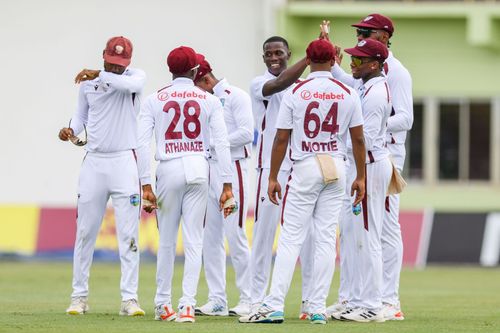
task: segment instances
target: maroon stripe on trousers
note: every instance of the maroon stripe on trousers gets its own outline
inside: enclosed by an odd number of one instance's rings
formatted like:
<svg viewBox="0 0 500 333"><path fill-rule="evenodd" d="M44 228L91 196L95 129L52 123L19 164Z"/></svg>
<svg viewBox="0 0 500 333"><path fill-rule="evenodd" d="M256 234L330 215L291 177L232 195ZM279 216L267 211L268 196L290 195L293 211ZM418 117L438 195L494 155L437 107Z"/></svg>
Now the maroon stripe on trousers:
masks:
<svg viewBox="0 0 500 333"><path fill-rule="evenodd" d="M291 173L290 175L287 182L285 193L283 199L282 205L281 220L281 225L283 225L284 221L284 213L286 201L288 193L289 187L289 183L292 178ZM290 173L292 171L291 169Z"/></svg>
<svg viewBox="0 0 500 333"><path fill-rule="evenodd" d="M239 207L239 222L238 224L240 228L243 226L244 198L244 187L243 183L242 174L240 163L239 161L235 161L235 163L237 171L239 188L239 202L240 200Z"/></svg>
<svg viewBox="0 0 500 333"><path fill-rule="evenodd" d="M369 230L368 225L368 217L367 198L367 179L368 177L366 167L365 165L365 195L362 200L363 219L364 223L364 227L367 231Z"/></svg>
<svg viewBox="0 0 500 333"><path fill-rule="evenodd" d="M254 220L256 224L259 216L258 213L260 197L261 186L261 182L262 174L263 170L261 168L260 171L258 181L256 198L255 215Z"/></svg>
<svg viewBox="0 0 500 333"><path fill-rule="evenodd" d="M389 196L386 196L385 203L385 210L390 213L390 205Z"/></svg>
<svg viewBox="0 0 500 333"><path fill-rule="evenodd" d="M367 152L369 159L370 163L374 163L375 161L375 160L371 151L369 149Z"/></svg>

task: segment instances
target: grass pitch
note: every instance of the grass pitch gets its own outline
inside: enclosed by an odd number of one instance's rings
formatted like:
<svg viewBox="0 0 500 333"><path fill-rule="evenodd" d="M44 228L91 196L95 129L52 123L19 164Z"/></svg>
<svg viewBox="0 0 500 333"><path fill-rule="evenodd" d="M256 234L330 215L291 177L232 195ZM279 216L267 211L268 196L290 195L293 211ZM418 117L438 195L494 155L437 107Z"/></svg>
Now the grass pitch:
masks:
<svg viewBox="0 0 500 333"><path fill-rule="evenodd" d="M285 332L290 333L301 332L382 332L386 333L425 332L500 332L500 268L490 269L467 267L432 267L422 271L404 269L401 280L401 297L406 320L399 322L376 323L362 324L330 321L327 325L313 325L297 319L300 303L300 269L297 269L287 300L285 312L286 319L284 324L238 324L236 318L230 317L221 318L197 317L195 324L185 324L153 321L153 300L155 289L155 265L151 263L141 263L139 295L141 305L146 311L146 317L126 318L118 315L120 303L119 290L119 265L115 263L95 263L91 271L89 304L91 308L89 314L82 316L71 316L64 314L70 300L72 267L70 263L52 263L0 262L0 332L141 332L203 332ZM228 266L229 301L231 306L235 305L238 296L236 291L232 269ZM180 296L182 267L177 265L174 280L174 296L175 304ZM198 302L202 305L208 295L203 275L200 280ZM339 274L336 275L329 298L329 304L335 300Z"/></svg>

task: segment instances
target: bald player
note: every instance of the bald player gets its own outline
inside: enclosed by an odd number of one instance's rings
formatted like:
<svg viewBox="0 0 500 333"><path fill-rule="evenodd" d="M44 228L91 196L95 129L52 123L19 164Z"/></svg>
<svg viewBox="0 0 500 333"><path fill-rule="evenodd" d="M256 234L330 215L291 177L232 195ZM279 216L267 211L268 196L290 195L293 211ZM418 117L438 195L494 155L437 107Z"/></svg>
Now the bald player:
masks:
<svg viewBox="0 0 500 333"><path fill-rule="evenodd" d="M166 61L173 76L172 84L161 89L147 98L142 105L139 117L139 170L143 191L143 198L148 201L147 211L157 208L158 227L160 235L157 262L157 289L155 299L155 320L190 322L195 322L196 295L202 259L203 231L203 222L207 206L209 169L207 157L210 142L212 141L218 160L220 186L219 207L227 217L235 206L227 203L233 201L231 158L226 128L224 121L222 105L219 99L195 86L193 81L199 67L195 51L191 47L182 46L171 50ZM181 216L183 220L182 233L185 257L182 293L177 314L172 307L172 282L177 234ZM150 155L149 148L153 130L156 138L156 160L160 161L156 171L156 185L157 201L152 189L149 162Z"/></svg>
<svg viewBox="0 0 500 333"><path fill-rule="evenodd" d="M140 187L135 152L137 145L137 122L136 117L139 110L139 96L145 84L145 73L141 70L128 67L131 61L133 46L127 38L119 36L109 39L103 52L104 70L94 70L84 69L75 78L76 84L81 82L77 108L69 127L61 129L58 137L64 141L70 140L76 144L81 145L76 136L84 130L88 133L88 142L85 148L86 154L81 167L78 187L77 216L77 227L73 263L73 290L71 303L66 312L72 315L84 314L89 310L88 301L89 288L88 282L95 244L109 198L111 196L115 214L118 244L121 266L121 277L120 286L122 301L119 315L144 316L144 311L139 307L137 294L139 265L138 232L140 209Z"/></svg>
<svg viewBox="0 0 500 333"><path fill-rule="evenodd" d="M386 144L397 172L402 173L406 153L405 146L406 134L411 129L413 122L412 78L409 72L393 54L389 49L389 54L384 64L383 73L386 77L391 96L392 104L391 114L387 123L387 129ZM386 199L385 205L384 220L382 231L382 245L384 268L383 288L382 293L385 320L403 320L404 316L400 306L399 293L399 280L403 257L403 248L401 230L399 222L399 194L391 194ZM389 48L391 44L390 40L394 32L394 24L390 18L380 14L375 13L367 16L359 22L352 25L355 29L358 41L365 39L374 39L384 44ZM342 70L340 66L334 65L332 72L335 77L344 82L354 85L353 78Z"/></svg>
<svg viewBox="0 0 500 333"><path fill-rule="evenodd" d="M219 195L221 191L222 182L219 177L221 173L216 152L213 147L210 147L209 167L210 166L209 194L205 224L203 247L203 258L205 274L209 290L208 302L195 310L197 314L221 316L234 315L242 316L250 313L250 251L247 237L245 231L245 224L248 206L248 165L253 137L253 121L250 97L246 92L232 85L225 79L217 79L213 73L210 65L203 55L198 54L198 61L200 65L195 80L197 86L219 98L223 105L225 123L228 131L228 137L231 153L231 160L233 192L238 203L237 211L225 219L219 208ZM239 303L228 311L226 289L226 256L224 242L225 236L228 240L229 250L236 277L236 285L240 293Z"/></svg>
<svg viewBox="0 0 500 333"><path fill-rule="evenodd" d="M280 220L281 207L273 204L267 197L265 192L268 186L268 182L272 144L276 131L275 125L281 101L286 89L290 89L306 68L305 58L288 68L288 61L291 55L287 41L283 38L276 35L267 39L263 44L263 60L267 68L266 72L252 81L250 88L254 118L259 132L257 147L257 188L255 214L255 222L253 230L253 237L251 257L251 298L253 310L257 310L262 302L269 283L272 259L272 249L278 224ZM312 254L311 241L306 241L301 255L302 279L302 304L300 318L305 320L308 316L307 303L311 276ZM291 163L287 154L278 174L279 181L284 186L289 176Z"/></svg>
<svg viewBox="0 0 500 333"><path fill-rule="evenodd" d="M356 194L355 203L360 202L364 195L364 175L365 153L363 134L363 123L359 99L355 91L332 78L330 71L334 62L335 48L329 41L321 39L310 43L306 51L307 57L306 61L312 71L306 79L287 92L283 98L276 126L277 131L273 146L268 191L269 199L277 206L278 198L282 199L283 211L283 224L280 236L270 292L258 310L248 316L240 318L240 322L253 323L282 323L284 319L284 300L291 282L297 258L310 228L314 226L315 235L313 245L315 250L312 268L312 288L309 299L312 324L326 324L325 304L334 270L336 228L346 185L345 171L346 141L349 132L353 142L353 148L356 164L357 177L349 187L352 194ZM279 168L285 156L289 140L291 148L292 171L282 198L282 189L278 179Z"/></svg>

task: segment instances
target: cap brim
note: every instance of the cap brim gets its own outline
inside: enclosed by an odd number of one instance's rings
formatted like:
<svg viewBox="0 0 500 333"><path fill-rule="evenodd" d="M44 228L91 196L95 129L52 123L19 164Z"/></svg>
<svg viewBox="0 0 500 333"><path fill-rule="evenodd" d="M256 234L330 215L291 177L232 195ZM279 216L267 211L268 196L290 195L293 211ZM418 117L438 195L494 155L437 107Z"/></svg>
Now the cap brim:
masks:
<svg viewBox="0 0 500 333"><path fill-rule="evenodd" d="M131 60L132 59L126 59L122 57L115 56L111 56L106 54L104 54L103 59L108 63L117 65L121 66L126 67L130 64Z"/></svg>
<svg viewBox="0 0 500 333"><path fill-rule="evenodd" d="M373 56L362 51L357 48L346 48L348 49L344 49L344 53L345 52L353 56L358 57L362 57L375 58Z"/></svg>
<svg viewBox="0 0 500 333"><path fill-rule="evenodd" d="M385 30L385 28L376 26L368 23L356 23L358 24L353 24L350 26L358 28L363 28L378 29Z"/></svg>

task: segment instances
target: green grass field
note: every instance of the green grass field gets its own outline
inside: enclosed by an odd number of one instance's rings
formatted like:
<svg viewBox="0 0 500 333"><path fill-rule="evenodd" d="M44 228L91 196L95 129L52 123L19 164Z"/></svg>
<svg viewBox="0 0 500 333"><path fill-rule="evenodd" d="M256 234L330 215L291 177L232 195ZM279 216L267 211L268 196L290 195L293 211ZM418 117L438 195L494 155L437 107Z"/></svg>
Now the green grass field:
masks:
<svg viewBox="0 0 500 333"><path fill-rule="evenodd" d="M399 333L412 332L500 332L500 268L488 269L472 267L432 267L421 271L408 269L403 271L401 282L401 297L406 320L401 322L393 322L362 324L330 321L326 326L311 325L296 319L299 311L300 295L300 274L298 268L287 299L285 323L280 325L250 324L238 324L235 317L220 318L198 317L195 324L184 324L153 321L153 300L155 289L155 264L141 263L139 299L147 315L141 318L125 318L118 315L120 302L119 291L119 265L112 263L97 263L92 267L90 284L91 294L89 298L91 310L86 316L70 316L65 314L71 289L71 263L52 263L0 262L0 332L101 332L105 333L120 332L236 332L284 332L288 333L322 331L347 332L395 332ZM229 304L234 305L237 300L232 269L228 268ZM180 297L182 267L177 265L174 280L174 300ZM198 302L203 304L208 294L203 275L200 281ZM329 298L329 304L335 300L339 274L336 275Z"/></svg>

